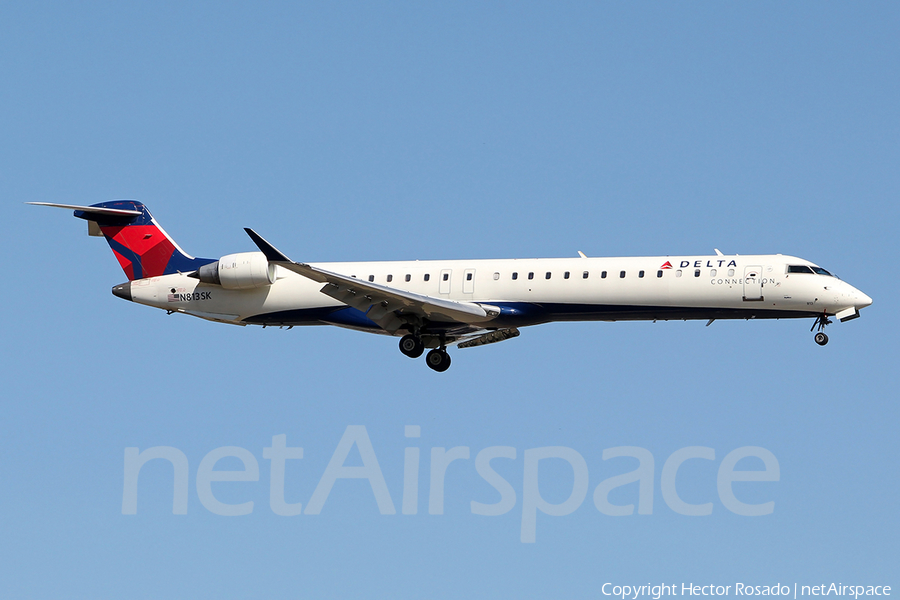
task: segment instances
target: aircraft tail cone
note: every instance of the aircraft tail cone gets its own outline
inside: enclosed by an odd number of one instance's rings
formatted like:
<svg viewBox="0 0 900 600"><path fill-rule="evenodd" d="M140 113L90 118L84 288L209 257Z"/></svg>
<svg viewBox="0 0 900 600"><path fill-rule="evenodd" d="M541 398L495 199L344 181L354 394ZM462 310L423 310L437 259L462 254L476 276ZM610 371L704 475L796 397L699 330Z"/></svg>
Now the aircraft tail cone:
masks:
<svg viewBox="0 0 900 600"><path fill-rule="evenodd" d="M131 289L131 282L127 282L113 287L112 290L113 295L126 300L131 301L133 300Z"/></svg>

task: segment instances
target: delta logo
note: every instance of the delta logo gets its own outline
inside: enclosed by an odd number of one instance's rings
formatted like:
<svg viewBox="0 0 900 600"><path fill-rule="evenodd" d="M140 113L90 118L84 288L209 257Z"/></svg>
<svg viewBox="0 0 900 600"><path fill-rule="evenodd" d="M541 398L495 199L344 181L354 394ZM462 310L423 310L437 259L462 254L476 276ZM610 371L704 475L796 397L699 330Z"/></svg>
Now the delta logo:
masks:
<svg viewBox="0 0 900 600"><path fill-rule="evenodd" d="M736 260L720 259L714 260L707 260L705 266L711 268L727 266L728 267L736 267L737 265ZM680 263L679 268L687 268L691 266L692 262L689 260L682 260ZM670 261L667 260L664 264L660 266L660 270L670 269L674 268ZM697 268L703 267L703 260L695 260L692 265ZM718 264L713 264L715 262Z"/></svg>

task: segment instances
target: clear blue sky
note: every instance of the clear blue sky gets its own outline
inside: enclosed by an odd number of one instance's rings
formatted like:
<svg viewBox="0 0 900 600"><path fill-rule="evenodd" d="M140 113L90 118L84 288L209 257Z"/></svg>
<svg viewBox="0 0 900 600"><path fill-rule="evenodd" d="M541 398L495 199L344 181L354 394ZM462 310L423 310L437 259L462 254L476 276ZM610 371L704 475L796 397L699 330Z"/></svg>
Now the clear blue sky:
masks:
<svg viewBox="0 0 900 600"><path fill-rule="evenodd" d="M0 595L6 598L598 598L603 583L898 584L898 410L895 302L900 145L900 9L896 3L324 3L22 3L0 6L0 189L5 280L0 447ZM25 206L26 200L86 204L118 198L139 198L188 253L213 257L254 248L241 227L252 226L293 258L308 261L650 254L783 253L805 257L840 275L875 299L859 320L829 327L830 345L816 347L807 321L554 324L525 330L517 340L454 353L452 369L441 376L399 354L394 340L332 328L271 329L227 327L130 304L109 293L124 277L107 246L66 212ZM262 454L277 434L304 448L304 459L287 462L285 499L307 505L347 426L364 425L398 515L381 515L366 480L338 480L319 515L278 516L269 508L270 462ZM535 544L521 544L525 451L548 446L571 448L584 458L589 473L587 498L568 516L537 515ZM625 458L602 460L604 448L643 447L655 457L653 514L611 517L593 507L598 484L635 466ZM728 511L717 493L717 469L727 453L744 446L764 447L779 460L780 481L733 484L744 503L776 502L769 516L743 517ZM218 517L202 505L195 484L202 457L222 446L245 447L259 464L259 481L212 483L222 503L255 502L251 515ZM172 515L172 468L158 460L141 470L137 515L122 515L124 448L177 447L189 461L188 514ZM713 448L715 460L688 460L679 471L677 491L686 502L714 504L709 517L677 515L661 497L660 473L670 454L692 445ZM492 445L514 447L517 457L490 463L518 494L514 508L501 516L472 515L469 502L494 503L501 497L475 470L475 455ZM468 446L471 457L447 468L443 515L428 515L430 451ZM563 502L573 487L573 470L559 458L540 462L540 493L550 504ZM421 448L418 515L400 515L406 447ZM637 503L636 483L611 493L615 504ZM405 439L406 425L421 425L421 438ZM346 464L363 464L355 448ZM239 469L234 457L216 468Z"/></svg>

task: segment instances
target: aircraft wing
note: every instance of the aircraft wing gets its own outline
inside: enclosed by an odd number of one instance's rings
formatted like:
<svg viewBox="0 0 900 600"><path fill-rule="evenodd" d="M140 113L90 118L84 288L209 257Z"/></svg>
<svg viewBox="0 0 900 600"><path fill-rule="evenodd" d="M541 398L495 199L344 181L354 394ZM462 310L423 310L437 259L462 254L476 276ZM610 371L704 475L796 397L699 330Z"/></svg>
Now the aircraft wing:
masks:
<svg viewBox="0 0 900 600"><path fill-rule="evenodd" d="M303 263L294 262L251 229L244 229L270 262L324 285L321 292L362 312L370 319L386 330L394 332L408 321L403 317L414 317L434 322L473 324L484 323L499 315L500 311L498 307L476 303L455 301L418 294L335 273Z"/></svg>

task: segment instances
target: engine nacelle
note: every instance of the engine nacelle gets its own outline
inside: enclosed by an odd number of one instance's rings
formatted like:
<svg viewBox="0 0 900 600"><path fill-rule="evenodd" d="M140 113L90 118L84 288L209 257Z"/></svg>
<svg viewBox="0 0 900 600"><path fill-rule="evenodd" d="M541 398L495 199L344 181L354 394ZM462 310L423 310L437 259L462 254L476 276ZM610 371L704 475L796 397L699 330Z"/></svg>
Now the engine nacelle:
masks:
<svg viewBox="0 0 900 600"><path fill-rule="evenodd" d="M226 289L242 290L265 286L274 283L276 279L275 266L268 261L262 252L247 252L228 255L221 258L216 262L205 265L198 270L197 275L201 282L220 285Z"/></svg>

